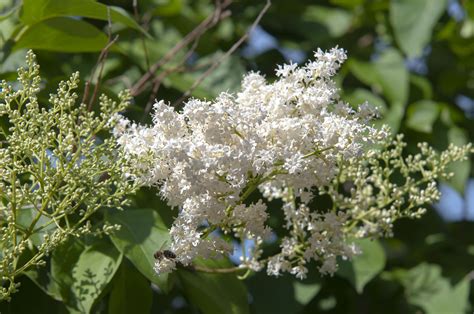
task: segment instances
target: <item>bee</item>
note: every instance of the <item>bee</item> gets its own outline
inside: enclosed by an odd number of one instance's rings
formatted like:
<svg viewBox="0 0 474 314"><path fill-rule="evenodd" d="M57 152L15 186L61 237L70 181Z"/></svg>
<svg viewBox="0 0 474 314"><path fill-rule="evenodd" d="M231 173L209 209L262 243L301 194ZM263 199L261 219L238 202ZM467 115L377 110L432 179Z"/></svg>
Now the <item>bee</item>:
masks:
<svg viewBox="0 0 474 314"><path fill-rule="evenodd" d="M160 261L164 258L170 259L174 259L177 257L175 253L168 249L162 250L162 248L161 248L155 252L154 255L153 255L156 260ZM164 243L162 246L163 247Z"/></svg>

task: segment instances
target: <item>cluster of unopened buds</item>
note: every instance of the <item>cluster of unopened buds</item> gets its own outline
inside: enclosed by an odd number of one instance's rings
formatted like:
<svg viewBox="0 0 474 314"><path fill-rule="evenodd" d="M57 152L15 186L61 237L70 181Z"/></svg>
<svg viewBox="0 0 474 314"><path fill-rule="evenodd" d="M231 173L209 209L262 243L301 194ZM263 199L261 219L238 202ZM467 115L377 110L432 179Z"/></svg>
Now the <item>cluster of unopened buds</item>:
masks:
<svg viewBox="0 0 474 314"><path fill-rule="evenodd" d="M353 237L372 237L390 234L393 221L401 217L420 215L419 203L430 202L439 196L430 184L445 170L423 172L429 186L428 193L422 185L408 184L398 187L383 179L385 174L377 163L386 151L390 160L401 160L402 139L392 142L388 128L374 128L370 122L377 113L366 103L355 109L340 99L333 77L346 58L345 50L334 48L327 52L319 50L314 54L314 61L308 61L305 65L287 64L276 69L278 80L270 84L259 73L249 73L243 78L241 91L235 94L222 93L212 101L190 99L179 112L161 100L154 105L153 126L138 125L120 116L116 117L114 135L134 170L126 176L144 185L156 187L169 206L177 208L179 212L170 230L171 240L169 248L156 252L156 273L170 272L178 266L192 267L195 257L212 258L219 255L232 253L235 241L246 243L250 240L253 244L250 254L243 255L238 269L258 271L266 267L268 274L275 275L288 272L302 279L306 276L308 263L316 260L320 272L332 274L337 271L337 258L349 259L360 251L353 243ZM269 225L270 211L283 210L283 220L279 223L287 233L278 237L280 252L265 258L262 246L276 236ZM447 156L429 159L443 165L449 161L464 158L470 147L463 147ZM331 197L332 208L319 208L316 199L322 195ZM414 196L421 195L413 207L409 198L403 199L407 188ZM404 174L430 165L414 164ZM273 200L278 200L279 208L268 204ZM364 193L365 203L356 193ZM254 201L256 194L260 200Z"/></svg>

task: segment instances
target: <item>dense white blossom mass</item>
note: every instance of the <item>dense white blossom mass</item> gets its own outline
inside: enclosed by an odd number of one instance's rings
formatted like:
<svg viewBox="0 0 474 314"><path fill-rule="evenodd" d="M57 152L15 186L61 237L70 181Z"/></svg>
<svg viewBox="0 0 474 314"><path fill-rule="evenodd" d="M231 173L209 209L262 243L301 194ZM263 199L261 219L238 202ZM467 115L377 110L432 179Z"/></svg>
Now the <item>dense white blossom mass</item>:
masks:
<svg viewBox="0 0 474 314"><path fill-rule="evenodd" d="M136 170L128 175L144 185L155 186L170 206L179 208L179 213L170 231L172 242L169 249L176 257L158 259L154 269L159 273L172 271L178 265L190 265L195 257L208 257L232 251L232 245L220 238L219 233L230 234L239 240L252 239L257 245L251 255L243 257L242 266L256 271L266 266L269 274L278 275L282 272L289 272L303 279L307 272L306 264L313 260L317 261L321 273L334 273L337 268L336 257L351 258L358 250L348 238L348 226L354 221L352 215L337 208L322 212L311 210L308 205L316 194L324 190L340 173L344 163L360 158L371 144L384 142L388 135L387 130L373 128L369 122L375 113L368 104L361 104L356 111L341 100L333 77L346 58L345 50L334 48L327 52L319 50L314 54L314 59L301 66L290 64L279 66L276 72L278 80L270 84L259 73L250 73L243 78L241 92L234 94L222 93L212 101L190 99L179 112L161 100L154 104L153 126L137 125L122 117L117 117L118 122L114 132L121 147ZM268 258L263 258L260 246L272 233L268 223L268 200L281 199L287 235L281 239L279 253ZM259 190L263 199L256 202L249 202L249 196Z"/></svg>

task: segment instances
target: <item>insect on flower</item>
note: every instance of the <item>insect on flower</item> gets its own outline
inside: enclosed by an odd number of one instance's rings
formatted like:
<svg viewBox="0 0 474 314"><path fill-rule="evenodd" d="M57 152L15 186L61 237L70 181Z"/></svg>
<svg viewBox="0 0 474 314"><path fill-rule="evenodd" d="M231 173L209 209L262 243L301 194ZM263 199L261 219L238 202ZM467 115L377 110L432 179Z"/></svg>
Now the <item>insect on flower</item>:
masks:
<svg viewBox="0 0 474 314"><path fill-rule="evenodd" d="M154 258L158 260L162 260L164 258L170 259L174 259L176 258L176 254L173 252L169 250L159 250L154 253Z"/></svg>

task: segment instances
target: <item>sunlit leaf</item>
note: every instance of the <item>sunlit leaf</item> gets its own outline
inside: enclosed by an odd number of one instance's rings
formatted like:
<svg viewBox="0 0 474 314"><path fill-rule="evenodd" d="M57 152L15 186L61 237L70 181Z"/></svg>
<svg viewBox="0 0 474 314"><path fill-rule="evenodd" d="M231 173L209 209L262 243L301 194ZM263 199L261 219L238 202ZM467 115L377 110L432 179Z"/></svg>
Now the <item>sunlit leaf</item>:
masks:
<svg viewBox="0 0 474 314"><path fill-rule="evenodd" d="M390 126L395 134L398 130L405 111L405 107L408 99L409 87L409 76L402 57L398 51L394 49L387 49L373 62L363 62L353 59L349 61L349 67L352 73L362 82L370 86L375 90L382 94L389 101L390 106L384 118L383 122Z"/></svg>
<svg viewBox="0 0 474 314"><path fill-rule="evenodd" d="M153 12L153 14L161 16L172 16L176 15L180 13L183 7L183 1L181 0L164 0L166 1L161 1L159 2L164 2L158 4Z"/></svg>
<svg viewBox="0 0 474 314"><path fill-rule="evenodd" d="M50 18L62 16L79 17L84 17L108 21L110 17L110 21L121 23L129 27L145 32L126 11L118 7L111 6L107 6L99 2L91 0L69 0L65 1L59 0L24 0L23 2L22 13L20 17L21 21L27 25L31 25Z"/></svg>
<svg viewBox="0 0 474 314"><path fill-rule="evenodd" d="M64 17L56 17L40 22L29 27L18 37L14 46L14 50L25 48L54 51L63 52L94 52L102 50L107 45L108 39L106 35L90 24L83 21Z"/></svg>
<svg viewBox="0 0 474 314"><path fill-rule="evenodd" d="M469 160L465 160L463 161L459 161L448 165L448 171L453 173L455 175L447 183L463 195L464 194L465 186L470 174L471 164ZM469 141L466 131L458 127L452 126L448 131L448 138L449 142L459 146L467 144Z"/></svg>
<svg viewBox="0 0 474 314"><path fill-rule="evenodd" d="M110 242L106 241L102 241L87 248L80 256L75 266L71 270L74 282L71 288L78 302L80 312L89 312L94 304L101 296L107 284L111 281L121 262L122 256Z"/></svg>
<svg viewBox="0 0 474 314"><path fill-rule="evenodd" d="M377 240L363 239L359 239L354 241L363 253L355 257L354 257L352 261L342 261L337 273L338 275L347 279L351 282L358 293L362 293L366 284L385 268L386 259L383 247Z"/></svg>
<svg viewBox="0 0 474 314"><path fill-rule="evenodd" d="M71 312L89 313L95 302L101 297L103 292L107 285L112 279L122 259L122 255L115 248L112 244L104 239L95 242L92 246L84 247L76 241L71 240L66 246L56 250L53 257L51 270L53 278L59 287L63 301Z"/></svg>
<svg viewBox="0 0 474 314"><path fill-rule="evenodd" d="M430 41L433 29L436 23L445 9L447 4L447 0L392 0L390 3L390 21L395 33L395 37L398 43L406 55L410 57L421 56L423 49Z"/></svg>
<svg viewBox="0 0 474 314"><path fill-rule="evenodd" d="M407 118L406 125L410 128L417 131L427 133L431 133L433 129L433 126L436 120L439 116L441 108L438 103L428 100L422 100L412 104L408 107L407 114Z"/></svg>

